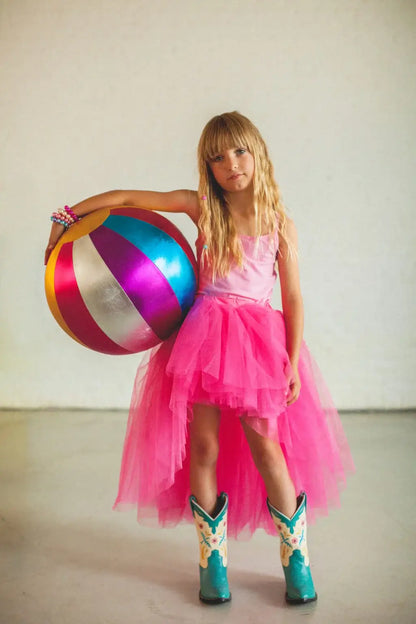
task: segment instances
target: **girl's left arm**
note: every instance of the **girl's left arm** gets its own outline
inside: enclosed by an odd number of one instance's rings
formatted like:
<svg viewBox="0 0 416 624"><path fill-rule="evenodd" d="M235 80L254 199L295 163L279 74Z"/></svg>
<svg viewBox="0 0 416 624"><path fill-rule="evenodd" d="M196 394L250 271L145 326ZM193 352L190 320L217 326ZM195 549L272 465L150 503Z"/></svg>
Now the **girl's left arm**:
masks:
<svg viewBox="0 0 416 624"><path fill-rule="evenodd" d="M303 337L304 321L303 301L300 286L299 270L297 256L297 250L298 246L297 233L294 223L291 219L287 219L286 235L292 247L292 253L289 252L287 243L281 237L279 245L280 251L278 258L279 275L281 288L282 306L286 332L286 346L293 372L293 377L290 381L290 391L286 401L288 406L298 398L300 390L300 380L298 370L298 364L301 345Z"/></svg>

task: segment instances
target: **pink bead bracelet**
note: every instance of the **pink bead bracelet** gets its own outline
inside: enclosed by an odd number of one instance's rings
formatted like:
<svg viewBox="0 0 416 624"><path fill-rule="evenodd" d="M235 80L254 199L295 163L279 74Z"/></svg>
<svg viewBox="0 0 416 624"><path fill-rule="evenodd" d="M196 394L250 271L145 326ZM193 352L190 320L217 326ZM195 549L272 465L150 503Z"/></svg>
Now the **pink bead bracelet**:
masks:
<svg viewBox="0 0 416 624"><path fill-rule="evenodd" d="M80 218L70 207L66 205L64 208L67 213L72 217L74 223L80 220Z"/></svg>
<svg viewBox="0 0 416 624"><path fill-rule="evenodd" d="M67 229L76 222L81 219L73 210L68 207L70 206L65 206L65 208L62 208L57 211L53 212L52 216L50 217L51 221L61 224Z"/></svg>

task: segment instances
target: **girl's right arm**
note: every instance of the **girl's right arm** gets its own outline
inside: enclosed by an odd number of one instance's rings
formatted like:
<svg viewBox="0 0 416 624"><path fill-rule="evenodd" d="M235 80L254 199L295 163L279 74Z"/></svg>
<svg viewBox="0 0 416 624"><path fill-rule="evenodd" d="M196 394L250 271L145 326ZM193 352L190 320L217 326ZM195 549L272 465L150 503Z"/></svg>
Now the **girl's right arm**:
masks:
<svg viewBox="0 0 416 624"><path fill-rule="evenodd" d="M93 196L74 205L72 209L77 216L81 217L94 211L103 208L125 205L152 210L171 212L182 212L187 214L197 226L200 210L197 192L183 189L168 192L116 190L107 192ZM45 253L45 265L51 253L57 242L65 230L63 225L53 222L47 247Z"/></svg>

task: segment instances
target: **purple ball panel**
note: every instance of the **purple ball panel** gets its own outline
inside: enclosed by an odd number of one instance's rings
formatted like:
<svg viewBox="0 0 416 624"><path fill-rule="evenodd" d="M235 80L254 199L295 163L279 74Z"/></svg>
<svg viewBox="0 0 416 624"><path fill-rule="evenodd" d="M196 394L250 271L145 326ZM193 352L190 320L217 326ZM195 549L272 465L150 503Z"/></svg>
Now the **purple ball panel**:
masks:
<svg viewBox="0 0 416 624"><path fill-rule="evenodd" d="M104 226L100 226L89 235L97 250L112 273L137 309L158 337L163 340L169 336L172 331L182 320L182 311L178 301L170 285L156 266L136 247L120 235Z"/></svg>

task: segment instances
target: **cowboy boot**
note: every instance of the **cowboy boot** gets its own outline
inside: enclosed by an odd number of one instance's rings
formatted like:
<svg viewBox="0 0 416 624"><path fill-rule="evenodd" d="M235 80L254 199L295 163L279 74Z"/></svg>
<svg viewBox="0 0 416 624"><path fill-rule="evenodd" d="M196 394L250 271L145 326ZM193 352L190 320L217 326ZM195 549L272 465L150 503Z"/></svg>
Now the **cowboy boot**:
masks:
<svg viewBox="0 0 416 624"><path fill-rule="evenodd" d="M306 521L306 504L307 498L305 492L301 492L297 499L297 509L290 519L271 505L267 498L267 504L272 518L280 537L280 554L286 582L286 601L290 604L300 604L315 601L317 597L311 575L306 537L307 530Z"/></svg>
<svg viewBox="0 0 416 624"><path fill-rule="evenodd" d="M217 604L230 601L231 597L227 579L227 521L228 495L222 492L217 501L216 509L212 517L198 504L194 495L189 498L200 545L200 560L199 564L200 578L200 588L199 597L202 602L210 604Z"/></svg>

